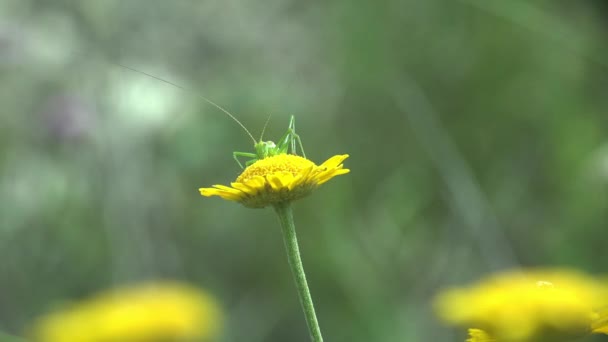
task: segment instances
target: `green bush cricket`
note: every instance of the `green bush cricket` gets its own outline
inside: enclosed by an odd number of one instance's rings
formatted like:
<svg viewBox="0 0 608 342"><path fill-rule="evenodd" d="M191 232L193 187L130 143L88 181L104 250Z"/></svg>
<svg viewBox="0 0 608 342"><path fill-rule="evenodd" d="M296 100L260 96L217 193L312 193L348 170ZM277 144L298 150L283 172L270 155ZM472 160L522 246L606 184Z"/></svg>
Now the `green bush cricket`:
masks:
<svg viewBox="0 0 608 342"><path fill-rule="evenodd" d="M289 148L291 153L292 154L297 155L297 147L298 145L304 158L305 154L300 137L295 131L295 118L292 114L287 131L279 140L276 144L272 141L263 141L262 139L268 120L267 121L262 132L259 142L255 142L254 147L256 153L240 152L233 152L233 156L241 168L243 168L243 166L239 160L238 157L252 158L245 163L247 167L258 160L277 155L289 153ZM296 140L298 144L296 146Z"/></svg>

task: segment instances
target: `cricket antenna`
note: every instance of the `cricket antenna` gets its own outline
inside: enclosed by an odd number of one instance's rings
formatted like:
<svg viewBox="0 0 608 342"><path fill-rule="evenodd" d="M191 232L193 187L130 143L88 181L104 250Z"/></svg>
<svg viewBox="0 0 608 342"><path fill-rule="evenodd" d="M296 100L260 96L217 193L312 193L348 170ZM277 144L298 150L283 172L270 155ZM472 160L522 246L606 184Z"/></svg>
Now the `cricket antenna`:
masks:
<svg viewBox="0 0 608 342"><path fill-rule="evenodd" d="M262 140L263 136L265 132L265 130L269 122L272 115L273 114L269 114L269 115L263 127L260 138L260 143Z"/></svg>
<svg viewBox="0 0 608 342"><path fill-rule="evenodd" d="M225 109L219 105L207 98L197 93L193 93L197 96L209 104L213 106L221 111L227 115L239 125L245 131L255 144L258 143L253 136L247 128L233 115ZM188 92L192 92L191 90L172 82L159 77L131 67L117 63L115 63L119 66L132 71L138 73L142 74L157 80L176 87L184 91Z"/></svg>

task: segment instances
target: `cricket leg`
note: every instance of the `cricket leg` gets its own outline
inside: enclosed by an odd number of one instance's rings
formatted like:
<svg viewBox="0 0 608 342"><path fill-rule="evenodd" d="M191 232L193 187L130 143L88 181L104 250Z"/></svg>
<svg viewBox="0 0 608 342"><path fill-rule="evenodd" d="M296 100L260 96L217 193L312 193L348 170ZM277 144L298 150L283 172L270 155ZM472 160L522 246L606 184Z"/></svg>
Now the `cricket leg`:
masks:
<svg viewBox="0 0 608 342"><path fill-rule="evenodd" d="M292 135L291 136L290 138L291 150L293 154L297 154L295 141L294 137L298 135L295 132L295 117L296 116L292 115L291 116L288 128L288 135Z"/></svg>
<svg viewBox="0 0 608 342"><path fill-rule="evenodd" d="M303 157L306 158L305 152L299 135L295 133L295 131L291 133L292 135L292 148L295 152L295 141L297 140L299 146L301 150L302 154Z"/></svg>
<svg viewBox="0 0 608 342"><path fill-rule="evenodd" d="M252 158L256 159L253 161L257 160L258 156L257 155L253 153L241 152L233 152L233 157L238 164L242 169L244 168L240 161L239 161L238 157L243 157ZM249 165L249 163L245 164L248 165Z"/></svg>

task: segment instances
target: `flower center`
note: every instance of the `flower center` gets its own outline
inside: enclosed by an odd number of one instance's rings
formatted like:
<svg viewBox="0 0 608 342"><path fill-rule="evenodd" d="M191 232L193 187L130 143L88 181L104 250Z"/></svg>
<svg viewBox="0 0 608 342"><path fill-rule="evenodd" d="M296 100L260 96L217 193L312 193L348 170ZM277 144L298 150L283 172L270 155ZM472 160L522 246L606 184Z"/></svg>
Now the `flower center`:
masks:
<svg viewBox="0 0 608 342"><path fill-rule="evenodd" d="M241 175L236 180L236 182L243 183L256 176L262 176L262 177L279 172L288 172L295 176L299 174L303 170L312 166L316 168L316 164L311 161L299 156L288 154L282 154L274 156L268 157L257 161L245 169Z"/></svg>

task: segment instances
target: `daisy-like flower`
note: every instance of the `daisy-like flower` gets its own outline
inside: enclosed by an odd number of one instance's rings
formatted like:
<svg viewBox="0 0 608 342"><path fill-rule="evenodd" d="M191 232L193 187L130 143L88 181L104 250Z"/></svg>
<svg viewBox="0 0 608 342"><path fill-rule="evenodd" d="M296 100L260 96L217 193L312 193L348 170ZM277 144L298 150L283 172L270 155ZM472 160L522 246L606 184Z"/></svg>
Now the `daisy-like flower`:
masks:
<svg viewBox="0 0 608 342"><path fill-rule="evenodd" d="M77 304L70 308L52 313L39 319L34 326L31 340L39 342L111 342L126 341L149 342L162 341L171 342L214 341L218 335L221 321L219 308L210 296L190 286L176 283L158 283L129 288L118 289L106 292Z"/></svg>
<svg viewBox="0 0 608 342"><path fill-rule="evenodd" d="M523 342L528 341L568 341L592 333L608 333L608 311L608 284L592 277L573 270L552 269L546 270L512 271L491 276L469 287L451 289L439 295L436 301L436 307L439 314L445 321L456 325L477 327L481 329L471 329L469 341Z"/></svg>
<svg viewBox="0 0 608 342"><path fill-rule="evenodd" d="M255 208L273 207L280 221L289 264L292 271L310 334L313 342L322 342L323 340L304 270L299 250L291 205L292 202L308 195L321 185L333 178L351 172L343 167L343 162L349 155L337 155L330 158L320 165L298 155L283 153L281 148L276 148L274 143L261 141L255 145L259 156L264 154L264 158L259 159L245 169L230 186L216 185L212 188L199 188L200 194L207 197L218 196L227 200L238 202L246 207ZM268 154L260 152L266 148L275 148ZM290 129L293 130L293 116L290 122Z"/></svg>
<svg viewBox="0 0 608 342"><path fill-rule="evenodd" d="M281 154L258 160L246 168L230 186L216 185L212 188L199 188L201 195L206 196L219 196L224 199L238 202L249 208L262 208L267 206L294 201L308 195L319 186L336 176L348 173L350 169L344 169L342 163L349 155L337 155L330 158L319 166L309 160L299 156L290 154Z"/></svg>

